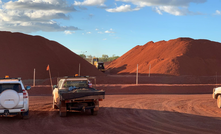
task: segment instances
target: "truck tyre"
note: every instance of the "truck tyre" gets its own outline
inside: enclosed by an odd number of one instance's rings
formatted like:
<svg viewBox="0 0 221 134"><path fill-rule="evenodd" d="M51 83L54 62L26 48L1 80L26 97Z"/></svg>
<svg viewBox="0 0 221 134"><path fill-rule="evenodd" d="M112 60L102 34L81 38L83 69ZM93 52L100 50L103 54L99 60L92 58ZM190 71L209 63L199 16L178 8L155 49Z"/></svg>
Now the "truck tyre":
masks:
<svg viewBox="0 0 221 134"><path fill-rule="evenodd" d="M57 105L55 104L54 97L53 98L53 103L52 108L54 109L58 109Z"/></svg>
<svg viewBox="0 0 221 134"><path fill-rule="evenodd" d="M98 111L94 111L94 109L91 109L91 115L97 115L98 113Z"/></svg>
<svg viewBox="0 0 221 134"><path fill-rule="evenodd" d="M217 104L218 108L221 108L221 95L218 95L217 100Z"/></svg>
<svg viewBox="0 0 221 134"><path fill-rule="evenodd" d="M24 119L28 119L29 117L29 110L26 112L22 112L21 114L21 118Z"/></svg>
<svg viewBox="0 0 221 134"><path fill-rule="evenodd" d="M59 113L60 117L64 117L67 116L67 112L61 112L61 110L59 110Z"/></svg>
<svg viewBox="0 0 221 134"><path fill-rule="evenodd" d="M60 101L59 106L59 113L60 117L64 117L67 116L67 112L66 105L64 101Z"/></svg>

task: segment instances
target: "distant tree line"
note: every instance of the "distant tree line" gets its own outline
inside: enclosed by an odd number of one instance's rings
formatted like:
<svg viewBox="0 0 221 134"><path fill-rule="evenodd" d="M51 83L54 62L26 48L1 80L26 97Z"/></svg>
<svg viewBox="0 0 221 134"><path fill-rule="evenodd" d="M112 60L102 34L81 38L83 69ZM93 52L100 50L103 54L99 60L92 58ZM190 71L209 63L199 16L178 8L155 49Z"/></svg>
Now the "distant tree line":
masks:
<svg viewBox="0 0 221 134"><path fill-rule="evenodd" d="M115 59L119 58L119 56L113 55L110 57L107 55L103 54L102 57L95 57L99 59L99 62L106 62L115 60ZM87 56L84 54L79 54L79 56L83 58L89 62L91 62L93 58L93 56L91 55L87 55Z"/></svg>

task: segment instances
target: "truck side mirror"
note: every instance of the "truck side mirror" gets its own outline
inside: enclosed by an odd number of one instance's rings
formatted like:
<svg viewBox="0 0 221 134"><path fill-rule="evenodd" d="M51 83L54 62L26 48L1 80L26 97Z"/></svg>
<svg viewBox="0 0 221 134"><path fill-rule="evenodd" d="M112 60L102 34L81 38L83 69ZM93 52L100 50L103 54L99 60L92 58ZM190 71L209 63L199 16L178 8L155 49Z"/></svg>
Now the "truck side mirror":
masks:
<svg viewBox="0 0 221 134"><path fill-rule="evenodd" d="M26 86L25 88L26 90L30 90L31 88L31 86Z"/></svg>

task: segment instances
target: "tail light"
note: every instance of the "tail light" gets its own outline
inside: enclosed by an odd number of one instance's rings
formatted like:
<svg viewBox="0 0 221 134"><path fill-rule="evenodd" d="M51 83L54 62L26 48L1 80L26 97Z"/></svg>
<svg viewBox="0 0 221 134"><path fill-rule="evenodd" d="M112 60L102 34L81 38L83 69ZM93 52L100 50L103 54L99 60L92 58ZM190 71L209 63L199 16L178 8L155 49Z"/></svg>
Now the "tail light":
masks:
<svg viewBox="0 0 221 134"><path fill-rule="evenodd" d="M28 98L26 90L23 90L23 98Z"/></svg>
<svg viewBox="0 0 221 134"><path fill-rule="evenodd" d="M103 99L99 99L99 101L103 101Z"/></svg>
<svg viewBox="0 0 221 134"><path fill-rule="evenodd" d="M89 88L92 88L92 83L90 81L88 84Z"/></svg>

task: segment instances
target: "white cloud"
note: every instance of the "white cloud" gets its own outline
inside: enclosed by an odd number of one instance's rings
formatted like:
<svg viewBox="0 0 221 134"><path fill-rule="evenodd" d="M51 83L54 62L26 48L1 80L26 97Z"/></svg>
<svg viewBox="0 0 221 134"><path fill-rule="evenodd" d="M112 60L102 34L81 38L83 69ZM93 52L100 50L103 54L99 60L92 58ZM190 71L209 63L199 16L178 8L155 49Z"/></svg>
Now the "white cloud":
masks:
<svg viewBox="0 0 221 134"><path fill-rule="evenodd" d="M74 0L74 5L77 6L95 6L96 5L101 6L105 6L104 2L107 0L84 0L83 2L75 1Z"/></svg>
<svg viewBox="0 0 221 134"><path fill-rule="evenodd" d="M131 3L137 7L133 9L132 10L130 5L123 5L119 7L117 7L113 9L106 9L106 11L111 12L125 12L139 10L142 8L147 7L153 7L153 8L157 13L162 15L164 11L165 12L166 12L173 15L179 15L196 14L200 14L198 13L194 13L188 10L188 8L190 3L198 3L196 4L203 3L204 3L208 0L117 0L115 1L120 1L128 3Z"/></svg>
<svg viewBox="0 0 221 134"><path fill-rule="evenodd" d="M0 4L2 4L2 1L0 0Z"/></svg>
<svg viewBox="0 0 221 134"><path fill-rule="evenodd" d="M99 31L99 32L96 33L103 34L103 32L101 32Z"/></svg>
<svg viewBox="0 0 221 134"><path fill-rule="evenodd" d="M217 10L216 11L215 15L221 15L221 11Z"/></svg>
<svg viewBox="0 0 221 134"><path fill-rule="evenodd" d="M162 14L161 10L157 7L156 6L155 10L158 14L162 15Z"/></svg>
<svg viewBox="0 0 221 134"><path fill-rule="evenodd" d="M96 28L95 30L97 31L100 30Z"/></svg>
<svg viewBox="0 0 221 134"><path fill-rule="evenodd" d="M115 33L115 32L107 30L107 31L104 32L106 33Z"/></svg>
<svg viewBox="0 0 221 134"><path fill-rule="evenodd" d="M68 35L68 34L72 34L76 32L72 31L65 30L64 33Z"/></svg>
<svg viewBox="0 0 221 134"><path fill-rule="evenodd" d="M87 34L91 34L91 32L87 32Z"/></svg>
<svg viewBox="0 0 221 134"><path fill-rule="evenodd" d="M126 12L133 11L141 9L139 8L138 7L133 9L132 10L131 5L122 5L120 6L115 8L107 9L105 10L108 12Z"/></svg>
<svg viewBox="0 0 221 134"><path fill-rule="evenodd" d="M93 17L95 15L93 14L89 14L89 17Z"/></svg>
<svg viewBox="0 0 221 134"><path fill-rule="evenodd" d="M102 39L105 40L107 40L107 38Z"/></svg>
<svg viewBox="0 0 221 134"><path fill-rule="evenodd" d="M57 23L54 19L69 19L69 17L67 13L76 11L73 6L73 5L69 6L66 1L67 0L18 0L14 1L10 1L2 4L2 8L0 8L0 30L16 32L34 32L39 31L54 32L52 31L78 30L78 28L73 26L62 26Z"/></svg>
<svg viewBox="0 0 221 134"><path fill-rule="evenodd" d="M115 33L111 27L110 30L107 30L103 33Z"/></svg>
<svg viewBox="0 0 221 134"><path fill-rule="evenodd" d="M182 6L189 6L190 3L204 3L208 0L117 0L115 1L120 1L130 3L134 3L132 4L136 5L140 7L153 6L179 6L177 7Z"/></svg>
<svg viewBox="0 0 221 134"><path fill-rule="evenodd" d="M74 7L72 6L68 6L68 5L65 0L18 0L14 2L10 1L4 4L3 6L4 8L10 10L8 9L25 10L39 10L50 11L50 10L62 12L62 13L67 12L75 11Z"/></svg>
<svg viewBox="0 0 221 134"><path fill-rule="evenodd" d="M160 7L155 7L155 11L159 14L162 15L162 12L166 12L173 15L177 16L186 15L189 13L190 13L190 12L187 7L180 8L172 6L158 6Z"/></svg>

